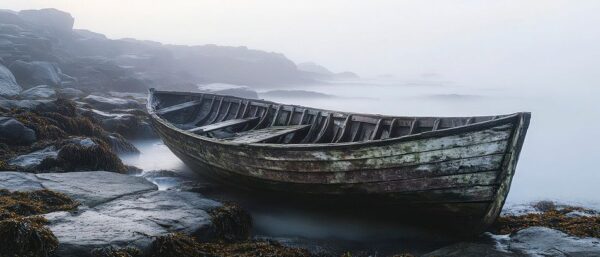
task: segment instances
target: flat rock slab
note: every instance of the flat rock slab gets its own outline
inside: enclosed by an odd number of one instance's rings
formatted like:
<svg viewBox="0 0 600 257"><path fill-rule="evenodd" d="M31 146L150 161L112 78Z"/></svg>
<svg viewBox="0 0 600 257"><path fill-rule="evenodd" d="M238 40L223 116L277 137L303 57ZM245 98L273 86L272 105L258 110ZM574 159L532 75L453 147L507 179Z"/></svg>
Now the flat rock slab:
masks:
<svg viewBox="0 0 600 257"><path fill-rule="evenodd" d="M37 177L45 188L57 191L68 195L86 205L91 207L128 195L137 194L150 191L157 190L157 186L148 181L143 178L116 173L103 171L96 171L94 172L82 172L56 173L36 174Z"/></svg>
<svg viewBox="0 0 600 257"><path fill-rule="evenodd" d="M215 231L211 221L211 216L206 212L221 205L220 203L206 199L197 193L170 191L155 191L148 193L128 196L76 213L59 212L46 215L50 223L49 227L57 237L60 243L56 253L60 256L87 256L92 249L109 246L122 247L131 246L146 250L151 244L153 237L179 231L196 235L202 238L210 238Z"/></svg>
<svg viewBox="0 0 600 257"><path fill-rule="evenodd" d="M508 256L512 257L519 256L582 256L600 256L600 239L594 238L581 238L570 236L560 231L544 227L531 227L516 232L510 235L499 236L490 234L480 242L463 242L448 246L427 254L423 255L424 257L443 256L463 256L467 257L472 256L490 256L494 257L499 256L503 257Z"/></svg>
<svg viewBox="0 0 600 257"><path fill-rule="evenodd" d="M158 191L156 186L142 177L133 176L101 171L61 173L51 173L37 174L18 172L0 172L0 189L7 189L13 191L26 191L48 189L64 193L83 203L75 212L56 212L43 215L49 220L48 227L55 235L60 243L56 251L56 255L65 257L76 256L91 256L92 249L109 246L120 247L132 246L146 251L155 237L174 232L182 232L194 235L202 239L209 239L217 235L217 228L213 225L211 215L207 212L223 205L218 202L207 199L198 193L175 191Z"/></svg>
<svg viewBox="0 0 600 257"><path fill-rule="evenodd" d="M63 193L85 205L92 207L124 196L157 190L157 186L143 178L111 172L101 171L91 171L87 172L51 173L34 174L17 172L0 172L0 188L7 189L11 191L27 191L43 189L48 189Z"/></svg>

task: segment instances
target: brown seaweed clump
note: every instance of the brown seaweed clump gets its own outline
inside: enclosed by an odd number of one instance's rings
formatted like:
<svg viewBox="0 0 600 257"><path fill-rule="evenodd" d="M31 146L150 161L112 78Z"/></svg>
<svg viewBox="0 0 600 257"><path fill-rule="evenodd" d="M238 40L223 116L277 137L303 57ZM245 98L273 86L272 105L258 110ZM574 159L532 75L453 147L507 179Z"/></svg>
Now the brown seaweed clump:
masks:
<svg viewBox="0 0 600 257"><path fill-rule="evenodd" d="M180 233L175 233L156 238L151 247L151 257L178 257L182 256L193 257L253 257L257 256L266 257L308 257L312 256L310 252L304 249L287 247L275 242L267 241L251 241L232 243L199 243L193 238Z"/></svg>
<svg viewBox="0 0 600 257"><path fill-rule="evenodd" d="M29 192L11 192L0 188L0 256L5 257L44 257L49 256L55 250L58 245L58 240L50 230L44 226L48 222L45 218L37 215L57 211L64 211L73 209L79 204L67 196L63 194L47 190L40 190Z"/></svg>
<svg viewBox="0 0 600 257"><path fill-rule="evenodd" d="M42 167L47 169L53 166L57 166L62 168L62 170L103 170L124 173L128 170L119 157L113 152L108 144L100 140L93 139L94 145L88 146L72 143L65 144L59 152L56 160L47 159L47 162L42 163Z"/></svg>
<svg viewBox="0 0 600 257"><path fill-rule="evenodd" d="M251 217L248 213L238 206L233 204L225 204L217 208L210 210L211 220L215 230L215 236L216 240L227 242L231 242L247 240L249 238L252 225L252 221Z"/></svg>
<svg viewBox="0 0 600 257"><path fill-rule="evenodd" d="M532 226L541 226L556 229L573 236L586 237L593 237L600 238L600 216L593 211L578 207L567 206L559 208L551 202L541 202L533 206L542 213L531 213L519 216L500 216L492 228L493 233L508 234ZM588 213L588 215L566 215L574 211Z"/></svg>
<svg viewBox="0 0 600 257"><path fill-rule="evenodd" d="M58 211L65 211L73 209L78 206L79 203L75 201L63 194L48 190L40 190L29 192L9 192L8 190L0 189L0 220L4 217L17 217L35 215Z"/></svg>
<svg viewBox="0 0 600 257"><path fill-rule="evenodd" d="M0 256L7 257L47 257L58 247L58 241L54 234L47 228L43 225L48 221L44 218L39 216L33 216L31 217L20 217L5 219L0 221L0 249Z"/></svg>
<svg viewBox="0 0 600 257"><path fill-rule="evenodd" d="M91 255L94 257L137 257L142 256L142 252L139 249L131 247L121 248L105 247L103 248L97 248L92 250Z"/></svg>

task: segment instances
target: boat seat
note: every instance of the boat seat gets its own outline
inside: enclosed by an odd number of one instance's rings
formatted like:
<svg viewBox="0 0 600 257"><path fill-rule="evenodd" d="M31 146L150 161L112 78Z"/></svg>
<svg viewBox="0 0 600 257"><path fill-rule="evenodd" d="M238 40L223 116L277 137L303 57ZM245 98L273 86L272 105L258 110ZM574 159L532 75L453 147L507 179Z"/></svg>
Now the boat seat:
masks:
<svg viewBox="0 0 600 257"><path fill-rule="evenodd" d="M265 141L271 139L286 135L306 129L310 127L310 125L293 125L291 126L275 126L257 130L253 130L237 133L236 132L236 136L224 139L230 142L241 143L257 143Z"/></svg>
<svg viewBox="0 0 600 257"><path fill-rule="evenodd" d="M249 117L251 118L237 119L233 119L220 122L207 125L200 127L198 127L187 130L188 132L197 133L199 134L217 130L222 129L229 127L245 124L254 121L258 119L260 117Z"/></svg>
<svg viewBox="0 0 600 257"><path fill-rule="evenodd" d="M202 101L200 100L196 100L192 101L186 102L179 104L178 104L171 106L166 107L155 112L158 114L163 115L169 113L174 112L188 108L193 107L202 103Z"/></svg>

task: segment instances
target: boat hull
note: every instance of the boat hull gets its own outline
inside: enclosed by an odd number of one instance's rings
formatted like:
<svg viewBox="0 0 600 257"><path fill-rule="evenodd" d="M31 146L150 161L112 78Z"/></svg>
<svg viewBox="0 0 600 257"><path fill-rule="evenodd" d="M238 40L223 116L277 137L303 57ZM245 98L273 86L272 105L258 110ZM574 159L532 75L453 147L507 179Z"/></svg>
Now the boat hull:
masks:
<svg viewBox="0 0 600 257"><path fill-rule="evenodd" d="M392 206L399 206L414 213L424 213L436 216L459 217L463 220L471 222L482 228L490 225L498 216L507 195L529 121L529 113L523 113L479 124L448 130L443 130L400 138L375 141L362 144L331 144L324 146L282 147L269 144L260 145L226 144L181 131L155 114L151 114L154 127L167 146L183 161L199 173L242 188L269 190L307 197L342 199L353 202L363 199L367 202Z"/></svg>

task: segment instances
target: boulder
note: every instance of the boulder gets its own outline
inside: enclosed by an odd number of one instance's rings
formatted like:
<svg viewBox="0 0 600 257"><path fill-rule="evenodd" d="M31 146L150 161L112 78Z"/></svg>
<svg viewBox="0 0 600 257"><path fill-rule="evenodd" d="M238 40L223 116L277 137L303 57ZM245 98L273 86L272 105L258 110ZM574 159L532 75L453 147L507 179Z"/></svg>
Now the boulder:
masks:
<svg viewBox="0 0 600 257"><path fill-rule="evenodd" d="M56 98L57 94L56 90L53 88L49 86L45 85L40 85L35 87L34 87L21 92L20 97L22 99L27 99L32 100L37 99L41 99Z"/></svg>
<svg viewBox="0 0 600 257"><path fill-rule="evenodd" d="M35 174L23 172L10 172L2 171L0 174L0 189L5 189L13 191L32 191L45 189L44 188L41 183Z"/></svg>
<svg viewBox="0 0 600 257"><path fill-rule="evenodd" d="M7 117L0 117L0 140L7 143L12 144L22 144L26 145L35 142L37 139L35 131L27 127L17 120L13 118Z"/></svg>
<svg viewBox="0 0 600 257"><path fill-rule="evenodd" d="M17 84L16 80L11 71L4 66L0 64L0 96L7 97L13 97L17 95L21 92L22 88Z"/></svg>
<svg viewBox="0 0 600 257"><path fill-rule="evenodd" d="M82 99L82 100L87 103L93 107L101 110L108 111L118 109L141 108L141 105L137 101L130 99L126 99L111 97L95 95L90 95Z"/></svg>
<svg viewBox="0 0 600 257"><path fill-rule="evenodd" d="M445 256L516 256L600 256L600 239L596 238L582 238L570 236L560 231L544 227L530 227L506 236L500 236L487 233L479 241L469 242L463 242L444 247L424 255L422 257Z"/></svg>
<svg viewBox="0 0 600 257"><path fill-rule="evenodd" d="M24 109L33 111L44 112L51 112L57 110L57 106L55 100L0 100L0 107L7 109Z"/></svg>
<svg viewBox="0 0 600 257"><path fill-rule="evenodd" d="M44 160L49 158L56 159L58 154L58 150L54 146L50 146L41 150L35 151L31 153L19 156L9 160L8 164L16 166L20 169L25 170L32 170L41 164Z"/></svg>
<svg viewBox="0 0 600 257"><path fill-rule="evenodd" d="M64 98L70 99L74 99L79 98L85 95L85 93L81 90L73 88L62 88L58 90L58 95Z"/></svg>
<svg viewBox="0 0 600 257"><path fill-rule="evenodd" d="M26 87L30 87L40 85L60 86L61 82L60 69L54 64L49 62L41 61L36 61L28 62L17 60L9 67L15 77L18 83Z"/></svg>
<svg viewBox="0 0 600 257"><path fill-rule="evenodd" d="M70 14L56 9L50 8L35 10L23 10L19 12L19 16L23 19L36 25L42 27L49 29L55 32L66 33L70 33L72 30L74 22L74 18Z"/></svg>

